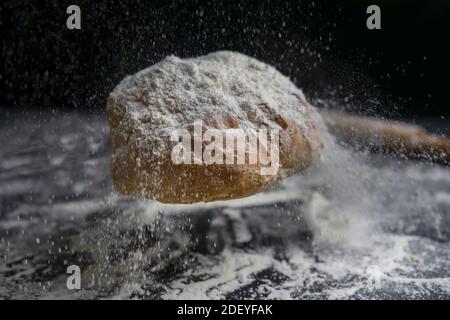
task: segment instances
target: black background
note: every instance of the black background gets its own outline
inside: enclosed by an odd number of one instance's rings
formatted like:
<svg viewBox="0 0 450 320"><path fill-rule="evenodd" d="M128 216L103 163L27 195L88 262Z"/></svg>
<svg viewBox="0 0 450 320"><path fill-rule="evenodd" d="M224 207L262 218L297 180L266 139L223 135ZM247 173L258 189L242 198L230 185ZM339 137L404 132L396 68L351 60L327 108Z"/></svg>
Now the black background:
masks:
<svg viewBox="0 0 450 320"><path fill-rule="evenodd" d="M172 53L181 57L195 56L222 49L237 50L274 65L301 87L316 105L341 107L369 114L379 114L391 116L450 116L447 94L450 65L450 1L442 0L425 1L397 0L374 1L358 0L304 1L118 1L58 0L46 1L17 0L1 2L1 51L0 106L14 110L65 110L104 111L106 96L122 78L154 63ZM366 7L374 3L381 7L382 30L368 30L366 26ZM72 3L81 7L82 30L67 30L66 25L66 9Z"/></svg>

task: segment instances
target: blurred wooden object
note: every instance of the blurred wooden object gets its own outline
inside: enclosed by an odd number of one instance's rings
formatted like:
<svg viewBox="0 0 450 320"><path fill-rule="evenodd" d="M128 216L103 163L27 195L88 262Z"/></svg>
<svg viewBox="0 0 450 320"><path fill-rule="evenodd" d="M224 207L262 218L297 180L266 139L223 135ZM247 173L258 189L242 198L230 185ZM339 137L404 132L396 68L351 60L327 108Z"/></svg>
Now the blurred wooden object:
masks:
<svg viewBox="0 0 450 320"><path fill-rule="evenodd" d="M388 121L373 118L350 115L345 113L327 111L322 113L324 119L331 133L348 145L361 149L368 149L373 152L381 152L424 161L430 161L448 165L450 164L450 137L445 137L432 134L428 132L422 127L410 124L400 122Z"/></svg>

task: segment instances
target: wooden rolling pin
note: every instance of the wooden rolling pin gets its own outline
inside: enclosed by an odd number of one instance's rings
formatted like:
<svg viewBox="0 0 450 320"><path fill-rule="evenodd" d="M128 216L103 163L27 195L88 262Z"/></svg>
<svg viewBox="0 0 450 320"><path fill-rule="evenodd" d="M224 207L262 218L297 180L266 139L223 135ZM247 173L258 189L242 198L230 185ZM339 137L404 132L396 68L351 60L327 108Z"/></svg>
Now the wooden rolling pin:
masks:
<svg viewBox="0 0 450 320"><path fill-rule="evenodd" d="M366 117L356 116L338 112L331 112L327 111L322 113L324 119L331 133L340 140L349 145L361 149L368 149L373 152L379 152L393 154L402 157L434 162L447 165L450 165L450 137L445 137L432 134L428 132L423 128L419 126L400 122L389 121Z"/></svg>

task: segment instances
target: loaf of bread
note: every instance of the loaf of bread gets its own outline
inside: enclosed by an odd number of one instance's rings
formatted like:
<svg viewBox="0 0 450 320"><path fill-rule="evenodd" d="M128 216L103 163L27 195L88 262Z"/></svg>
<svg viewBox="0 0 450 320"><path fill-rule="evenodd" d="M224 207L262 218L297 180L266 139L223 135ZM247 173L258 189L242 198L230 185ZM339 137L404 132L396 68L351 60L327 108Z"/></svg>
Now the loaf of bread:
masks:
<svg viewBox="0 0 450 320"><path fill-rule="evenodd" d="M266 188L281 178L308 167L318 158L322 144L320 134L320 117L312 106L308 104L302 92L293 83L274 68L260 61L236 52L223 51L195 58L183 59L171 56L152 66L124 79L113 91L107 101L107 111L113 151L112 164L112 176L115 187L120 193L134 197L152 199L167 203L192 203L237 198L252 195ZM236 129L242 132L267 132L268 141L263 142L260 135L255 136L257 148L245 147L245 163L237 161L239 156L235 150L231 156L232 161L208 163L201 158L211 141L203 141L204 133L210 129L225 136L230 129ZM188 161L181 162L174 158L174 148L181 143L178 137L180 132L188 134L190 146L197 145L197 153L188 154L182 153ZM263 162L260 155L262 149L270 156L270 163ZM261 169L272 167L270 174L263 174ZM196 123L202 123L200 134L195 128ZM276 149L269 149L273 141ZM226 139L223 144L224 151L227 147Z"/></svg>

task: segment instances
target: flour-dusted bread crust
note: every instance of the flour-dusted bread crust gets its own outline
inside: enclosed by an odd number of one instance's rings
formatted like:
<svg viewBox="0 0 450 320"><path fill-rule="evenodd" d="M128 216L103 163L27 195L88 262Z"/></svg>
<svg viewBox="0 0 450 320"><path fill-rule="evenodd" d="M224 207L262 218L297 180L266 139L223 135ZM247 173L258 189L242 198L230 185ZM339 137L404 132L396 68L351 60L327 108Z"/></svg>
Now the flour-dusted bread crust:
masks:
<svg viewBox="0 0 450 320"><path fill-rule="evenodd" d="M142 197L168 203L189 203L237 198L251 195L265 189L280 178L308 167L317 159L322 145L319 132L319 115L306 101L301 91L288 79L272 67L252 58L238 53L225 51L190 59L181 59L171 56L153 66L125 79L117 86L108 99L107 110L113 150L112 175L115 187L121 193L135 197ZM263 166L259 161L254 164L175 164L171 157L172 151L177 142L171 142L170 135L174 130L184 129L193 134L193 123L201 120L205 129L213 128L223 130L231 128L279 130L280 139L279 154L279 168L274 175L262 175L260 170ZM246 149L246 159L251 156Z"/></svg>

